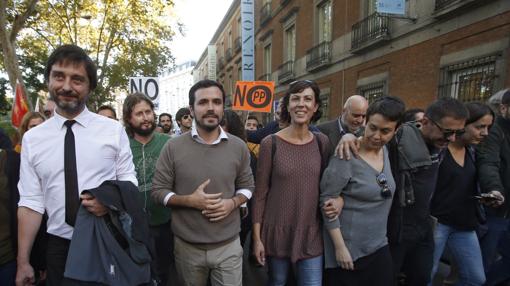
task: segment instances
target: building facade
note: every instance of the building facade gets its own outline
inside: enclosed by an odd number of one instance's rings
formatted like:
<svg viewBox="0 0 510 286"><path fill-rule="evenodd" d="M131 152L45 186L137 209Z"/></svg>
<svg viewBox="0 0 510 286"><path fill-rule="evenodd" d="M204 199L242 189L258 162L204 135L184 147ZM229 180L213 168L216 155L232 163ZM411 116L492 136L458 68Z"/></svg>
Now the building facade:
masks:
<svg viewBox="0 0 510 286"><path fill-rule="evenodd" d="M159 80L161 95L158 108L156 110L158 114L163 113L169 113L174 116L178 109L189 106L188 92L194 82L192 72L196 64L193 60L182 64L178 65L173 69L166 72L159 76Z"/></svg>
<svg viewBox="0 0 510 286"><path fill-rule="evenodd" d="M449 96L465 101L483 101L502 88L510 86L510 79L508 54L510 50L510 0L433 0L429 1L405 0L406 16L394 16L376 13L376 0L255 0L255 14L256 48L255 57L256 79L275 81L276 93L281 96L293 80L308 79L317 81L320 87L325 119L338 116L347 97L354 94L360 94L370 100L383 95L392 95L402 98L408 107L424 107L438 97ZM240 13L239 2L235 0L211 42L217 46L217 79L226 86L227 93L231 94L236 80L240 79L240 46L236 45L240 38Z"/></svg>

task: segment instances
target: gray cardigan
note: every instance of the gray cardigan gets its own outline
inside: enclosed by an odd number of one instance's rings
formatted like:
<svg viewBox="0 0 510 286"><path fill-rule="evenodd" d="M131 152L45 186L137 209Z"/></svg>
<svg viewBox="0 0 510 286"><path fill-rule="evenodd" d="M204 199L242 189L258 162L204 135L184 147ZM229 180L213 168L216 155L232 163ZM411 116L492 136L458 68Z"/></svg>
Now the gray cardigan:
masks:
<svg viewBox="0 0 510 286"><path fill-rule="evenodd" d="M342 235L353 261L373 253L388 243L386 235L387 227L387 220L392 202L391 198L386 199L382 197L381 192L382 187L378 184L376 179L379 173L362 159L353 158L348 161L332 157L322 177L320 199L321 209L327 199L342 196L344 200L344 206L339 218L331 222L323 213L324 225L325 268L332 268L340 267L335 258L335 251L328 230L334 228L341 228ZM383 172L386 176L388 185L393 195L395 188L395 183L392 175L386 147L384 147L384 163Z"/></svg>

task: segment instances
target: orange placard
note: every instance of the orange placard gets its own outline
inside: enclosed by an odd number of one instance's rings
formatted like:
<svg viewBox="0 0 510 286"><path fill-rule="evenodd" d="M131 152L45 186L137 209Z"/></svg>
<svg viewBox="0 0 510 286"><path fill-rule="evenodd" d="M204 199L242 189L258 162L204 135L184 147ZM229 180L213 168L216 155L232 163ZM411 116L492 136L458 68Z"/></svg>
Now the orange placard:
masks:
<svg viewBox="0 0 510 286"><path fill-rule="evenodd" d="M271 109L274 96L274 82L270 81L236 81L236 87L232 102L233 102L232 109L235 110L242 110L256 112L271 112Z"/></svg>

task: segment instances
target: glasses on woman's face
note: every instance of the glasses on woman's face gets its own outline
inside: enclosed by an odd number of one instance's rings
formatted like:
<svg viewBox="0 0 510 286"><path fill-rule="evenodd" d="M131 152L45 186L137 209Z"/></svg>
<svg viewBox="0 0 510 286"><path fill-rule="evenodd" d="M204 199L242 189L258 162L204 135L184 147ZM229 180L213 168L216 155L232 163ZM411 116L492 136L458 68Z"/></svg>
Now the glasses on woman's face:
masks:
<svg viewBox="0 0 510 286"><path fill-rule="evenodd" d="M380 173L376 178L376 180L378 184L381 188L381 195L384 199L388 199L391 198L392 194L390 189L387 183L387 179L384 173Z"/></svg>
<svg viewBox="0 0 510 286"><path fill-rule="evenodd" d="M463 129L453 130L449 129L445 129L442 127L435 121L429 118L429 119L440 131L443 135L443 139L447 139L454 135L457 138L461 136L466 132L464 128Z"/></svg>
<svg viewBox="0 0 510 286"><path fill-rule="evenodd" d="M183 115L182 118L184 120L191 119L194 118L190 115Z"/></svg>

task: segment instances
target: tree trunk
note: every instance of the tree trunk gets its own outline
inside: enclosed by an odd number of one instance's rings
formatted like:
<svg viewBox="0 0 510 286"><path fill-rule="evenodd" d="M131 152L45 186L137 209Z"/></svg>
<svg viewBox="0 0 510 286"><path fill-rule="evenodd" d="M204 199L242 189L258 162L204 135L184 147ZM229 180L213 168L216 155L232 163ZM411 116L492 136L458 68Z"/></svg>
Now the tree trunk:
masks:
<svg viewBox="0 0 510 286"><path fill-rule="evenodd" d="M33 110L32 100L30 99L25 86L21 73L19 69L18 60L17 56L15 52L14 43L10 43L7 39L3 38L2 48L4 56L4 66L8 75L9 80L11 87L14 92L16 91L16 83L19 82L23 91L23 94L25 94L25 100L28 105L30 110Z"/></svg>
<svg viewBox="0 0 510 286"><path fill-rule="evenodd" d="M28 0L26 3L28 8L20 15L16 15L11 27L11 31L7 31L7 1L0 0L0 42L2 47L4 62L4 66L8 75L13 92L16 90L16 83L19 82L25 96L25 100L28 104L29 109L33 111L33 106L28 94L19 68L19 64L16 52L16 36L23 27L28 17L35 12L35 6L38 0Z"/></svg>

